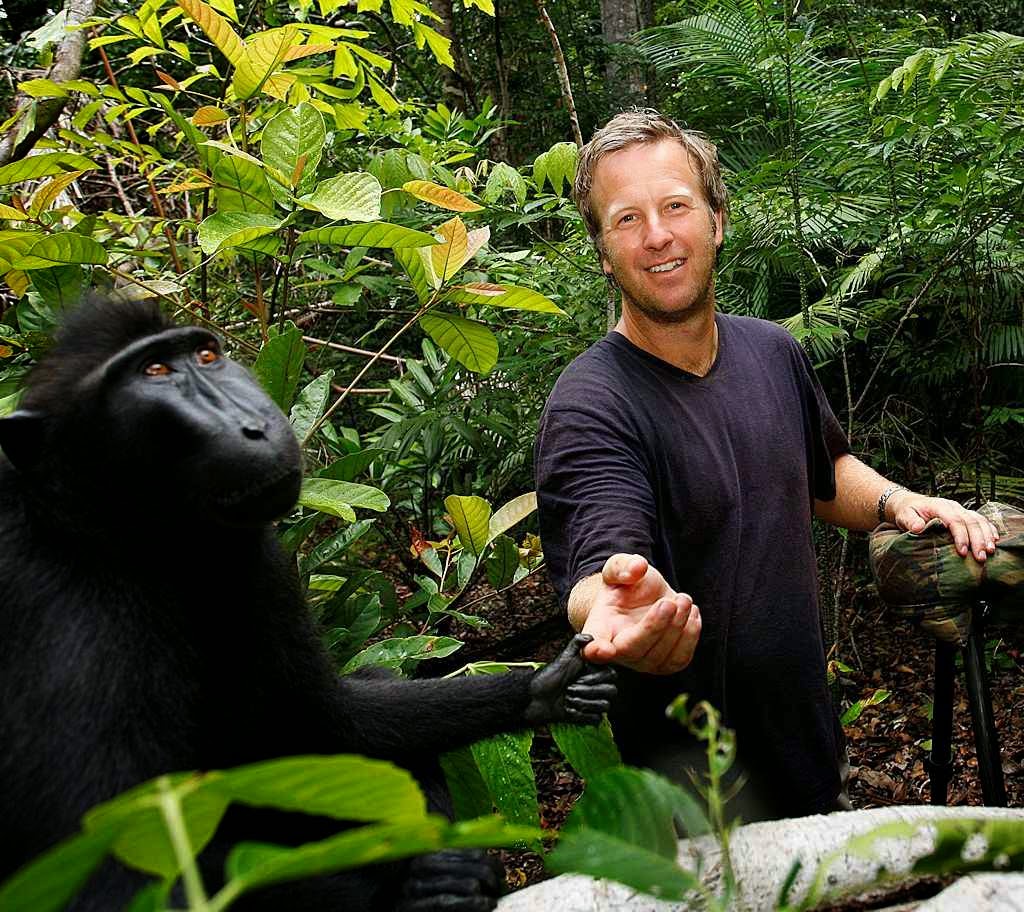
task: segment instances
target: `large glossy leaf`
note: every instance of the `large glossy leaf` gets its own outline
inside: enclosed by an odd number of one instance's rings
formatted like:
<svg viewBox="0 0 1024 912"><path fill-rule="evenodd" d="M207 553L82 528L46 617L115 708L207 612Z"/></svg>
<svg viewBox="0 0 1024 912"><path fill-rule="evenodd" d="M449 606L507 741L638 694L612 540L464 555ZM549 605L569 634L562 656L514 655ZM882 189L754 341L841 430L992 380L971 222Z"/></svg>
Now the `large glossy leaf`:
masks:
<svg viewBox="0 0 1024 912"><path fill-rule="evenodd" d="M297 107L283 110L270 120L264 128L261 140L261 154L264 162L291 178L296 193L307 193L315 183L315 173L321 159L326 138L326 131L322 114L310 104L301 104Z"/></svg>
<svg viewBox="0 0 1024 912"><path fill-rule="evenodd" d="M515 542L506 535L498 535L493 542L493 549L486 562L486 570L488 581L493 588L497 590L503 589L512 583L519 565L519 552Z"/></svg>
<svg viewBox="0 0 1024 912"><path fill-rule="evenodd" d="M13 269L13 263L20 259L37 242L44 237L43 232L18 230L2 230L0 234L0 272L7 272Z"/></svg>
<svg viewBox="0 0 1024 912"><path fill-rule="evenodd" d="M362 224L328 227L301 232L298 239L300 243L317 243L331 245L353 247L357 246L393 249L410 248L419 248L438 243L436 239L427 233L384 222L372 222Z"/></svg>
<svg viewBox="0 0 1024 912"><path fill-rule="evenodd" d="M71 232L63 232L46 237L38 241L19 259L13 263L13 268L21 270L46 269L56 266L69 265L104 265L107 261L107 253L103 246L91 238Z"/></svg>
<svg viewBox="0 0 1024 912"><path fill-rule="evenodd" d="M476 556L481 554L489 540L489 522L491 514L490 505L480 497L470 496L451 495L445 498L445 507L458 534L463 547Z"/></svg>
<svg viewBox="0 0 1024 912"><path fill-rule="evenodd" d="M306 479L303 485L299 500L300 505L346 519L351 522L355 520L354 507L381 512L386 511L391 504L387 495L379 489L371 486L320 477Z"/></svg>
<svg viewBox="0 0 1024 912"><path fill-rule="evenodd" d="M236 97L242 100L249 99L257 93L272 74L281 66L289 49L300 40L300 33L293 25L283 27L257 33L244 43L242 56L236 63L236 69L232 84Z"/></svg>
<svg viewBox="0 0 1024 912"><path fill-rule="evenodd" d="M402 189L415 197L447 210L461 212L467 212L481 211L483 207L454 190L426 180L411 180L402 185Z"/></svg>
<svg viewBox="0 0 1024 912"><path fill-rule="evenodd" d="M256 375L275 403L286 413L290 410L306 354L306 350L301 331L290 323L283 333L271 336L260 351L253 368Z"/></svg>
<svg viewBox="0 0 1024 912"><path fill-rule="evenodd" d="M198 241L203 252L208 255L222 249L242 246L258 238L271 234L279 228L281 221L268 214L255 212L225 211L218 211L203 221L198 227Z"/></svg>
<svg viewBox="0 0 1024 912"><path fill-rule="evenodd" d="M445 292L443 299L460 304L479 305L564 315L564 311L550 299L530 289L516 286L485 283L476 283L467 285L455 286Z"/></svg>
<svg viewBox="0 0 1024 912"><path fill-rule="evenodd" d="M309 194L298 201L304 207L318 211L333 220L341 219L364 222L373 221L380 217L381 185L373 175L365 172L350 172L323 181Z"/></svg>
<svg viewBox="0 0 1024 912"><path fill-rule="evenodd" d="M462 647L462 643L450 637L430 636L414 636L410 637L387 639L372 645L355 656L342 669L342 674L348 674L361 667L370 666L386 667L397 671L407 661L419 661L446 657Z"/></svg>
<svg viewBox="0 0 1024 912"><path fill-rule="evenodd" d="M406 771L386 762L348 755L292 757L253 764L220 773L211 786L226 799L254 806L301 812L350 821L411 820L423 818L427 812L426 802L413 777Z"/></svg>
<svg viewBox="0 0 1024 912"><path fill-rule="evenodd" d="M427 301L430 295L432 278L430 274L429 261L429 247L421 248L404 248L395 250L395 259L403 268L407 275L420 303ZM432 243L436 243L436 240L432 239Z"/></svg>
<svg viewBox="0 0 1024 912"><path fill-rule="evenodd" d="M15 162L0 167L0 187L28 180L33 180L74 171L82 172L95 169L99 166L82 155L64 152L49 152L30 156Z"/></svg>
<svg viewBox="0 0 1024 912"><path fill-rule="evenodd" d="M233 65L237 66L245 54L245 47L241 39L228 22L215 11L201 0L177 0L178 4L190 18L199 25L210 39L221 51Z"/></svg>
<svg viewBox="0 0 1024 912"><path fill-rule="evenodd" d="M57 912L66 908L70 900L81 888L106 855L117 831L108 829L78 835L59 844L17 872L0 887L0 909L39 912Z"/></svg>
<svg viewBox="0 0 1024 912"><path fill-rule="evenodd" d="M533 732L528 730L500 734L473 744L471 749L481 775L495 805L503 816L511 822L532 826L539 825L537 787L530 757L530 751L533 739Z"/></svg>
<svg viewBox="0 0 1024 912"><path fill-rule="evenodd" d="M494 512L490 519L489 526L489 535L491 539L506 532L520 521L534 512L537 508L536 492L529 492L512 499Z"/></svg>
<svg viewBox="0 0 1024 912"><path fill-rule="evenodd" d="M210 841L228 805L227 799L209 787L212 777L196 774L178 773L145 783L88 812L82 822L89 833L115 829L116 837L112 846L113 853L127 865L170 879L180 872L180 866L168 833L162 803L165 797L172 795L179 802L191 846L198 852Z"/></svg>
<svg viewBox="0 0 1024 912"><path fill-rule="evenodd" d="M469 820L492 813L493 803L487 786L480 773L471 747L467 745L456 750L443 753L439 759L452 800L455 820Z"/></svg>
<svg viewBox="0 0 1024 912"><path fill-rule="evenodd" d="M213 172L217 208L221 212L230 211L269 214L274 212L274 199L265 173L259 166L239 156L225 155L217 163Z"/></svg>
<svg viewBox="0 0 1024 912"><path fill-rule="evenodd" d="M86 172L79 170L75 170L54 177L36 191L31 200L29 207L29 214L34 218L47 211L57 200L61 193L65 190L80 176Z"/></svg>
<svg viewBox="0 0 1024 912"><path fill-rule="evenodd" d="M546 868L555 873L582 873L597 878L615 880L643 893L667 900L681 900L700 887L701 882L694 874L684 870L672 860L623 840L595 830L586 830L576 833L563 835L554 851L545 860Z"/></svg>
<svg viewBox="0 0 1024 912"><path fill-rule="evenodd" d="M330 394L334 371L328 370L321 374L305 387L299 395L290 412L290 421L295 435L299 440L303 440L310 429L320 418L325 411Z"/></svg>
<svg viewBox="0 0 1024 912"><path fill-rule="evenodd" d="M559 749L565 758L585 782L589 783L606 770L621 765L622 761L607 719L603 719L599 726L588 726L565 723L557 723L550 726L551 733Z"/></svg>
<svg viewBox="0 0 1024 912"><path fill-rule="evenodd" d="M482 374L488 373L497 362L498 352L498 343L496 337L487 327L459 316L436 312L429 312L419 319L420 324L430 338L456 360L470 370Z"/></svg>
<svg viewBox="0 0 1024 912"><path fill-rule="evenodd" d="M469 258L469 237L463 222L457 217L439 226L437 230L443 241L429 249L431 278L433 287L438 287L457 273Z"/></svg>

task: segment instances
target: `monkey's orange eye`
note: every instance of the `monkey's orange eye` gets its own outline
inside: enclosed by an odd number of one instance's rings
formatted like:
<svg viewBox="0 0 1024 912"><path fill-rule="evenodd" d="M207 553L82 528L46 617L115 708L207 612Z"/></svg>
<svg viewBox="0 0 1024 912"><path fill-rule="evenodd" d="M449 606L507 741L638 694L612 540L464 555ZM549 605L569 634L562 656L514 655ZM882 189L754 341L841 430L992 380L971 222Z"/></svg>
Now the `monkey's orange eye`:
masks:
<svg viewBox="0 0 1024 912"><path fill-rule="evenodd" d="M220 356L219 352L211 347L204 347L197 350L196 355L197 361L201 364L209 364L218 360Z"/></svg>
<svg viewBox="0 0 1024 912"><path fill-rule="evenodd" d="M168 365L159 362L155 362L147 365L144 369L144 374L148 376L162 376L167 375L172 372Z"/></svg>

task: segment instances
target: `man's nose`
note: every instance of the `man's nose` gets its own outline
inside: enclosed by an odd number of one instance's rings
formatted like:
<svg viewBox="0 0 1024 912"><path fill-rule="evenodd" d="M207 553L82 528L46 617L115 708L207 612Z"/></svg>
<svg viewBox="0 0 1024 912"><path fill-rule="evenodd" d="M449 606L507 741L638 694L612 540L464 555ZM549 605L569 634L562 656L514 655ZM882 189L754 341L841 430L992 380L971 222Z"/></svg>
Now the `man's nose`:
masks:
<svg viewBox="0 0 1024 912"><path fill-rule="evenodd" d="M663 248L672 241L672 234L668 229L662 219L656 217L648 220L644 237L644 245L646 249L655 250L659 250Z"/></svg>

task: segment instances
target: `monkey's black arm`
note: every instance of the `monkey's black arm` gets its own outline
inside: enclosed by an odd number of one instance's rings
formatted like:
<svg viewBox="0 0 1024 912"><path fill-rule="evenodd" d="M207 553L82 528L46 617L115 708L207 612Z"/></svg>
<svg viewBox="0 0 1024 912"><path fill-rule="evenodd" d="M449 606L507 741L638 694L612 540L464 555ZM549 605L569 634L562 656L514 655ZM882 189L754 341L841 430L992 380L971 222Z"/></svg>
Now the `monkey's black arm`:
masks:
<svg viewBox="0 0 1024 912"><path fill-rule="evenodd" d="M585 662L580 654L590 637L577 634L559 657L539 672L515 671L500 675L414 681L354 675L341 679L339 701L347 723L351 750L385 758L404 758L449 750L499 732L556 721L596 724L608 709L615 694L614 671L609 667L598 668Z"/></svg>

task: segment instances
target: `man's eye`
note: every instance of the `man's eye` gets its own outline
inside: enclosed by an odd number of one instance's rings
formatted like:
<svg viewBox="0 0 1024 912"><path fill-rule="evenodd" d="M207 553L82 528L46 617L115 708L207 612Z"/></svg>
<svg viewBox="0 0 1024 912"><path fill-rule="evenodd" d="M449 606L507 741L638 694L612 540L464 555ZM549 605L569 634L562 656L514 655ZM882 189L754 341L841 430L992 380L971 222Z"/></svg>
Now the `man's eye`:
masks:
<svg viewBox="0 0 1024 912"><path fill-rule="evenodd" d="M628 214L630 215L625 215L620 218L619 224L626 224L631 222L635 220L636 216L632 214Z"/></svg>
<svg viewBox="0 0 1024 912"><path fill-rule="evenodd" d="M147 376L164 376L170 374L171 370L169 366L160 362L154 362L144 366L143 373Z"/></svg>

